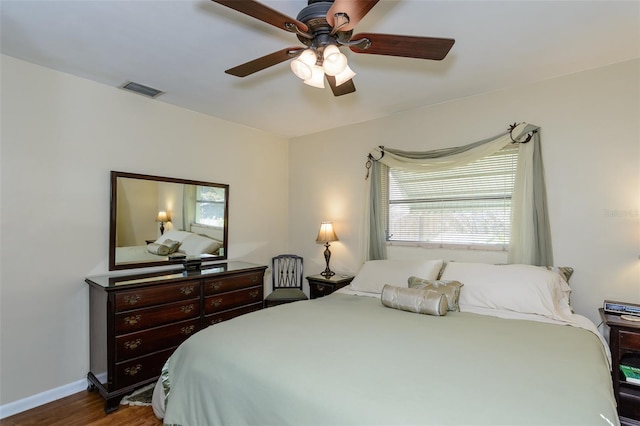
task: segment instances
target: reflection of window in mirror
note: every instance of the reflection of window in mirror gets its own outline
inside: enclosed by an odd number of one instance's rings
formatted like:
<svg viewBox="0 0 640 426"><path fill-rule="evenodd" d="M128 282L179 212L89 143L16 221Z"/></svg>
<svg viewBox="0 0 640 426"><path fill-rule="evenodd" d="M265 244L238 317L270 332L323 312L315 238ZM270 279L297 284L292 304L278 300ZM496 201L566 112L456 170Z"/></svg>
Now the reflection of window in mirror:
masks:
<svg viewBox="0 0 640 426"><path fill-rule="evenodd" d="M209 226L222 227L224 224L225 202L225 189L213 187L197 186L195 205L196 206L195 213L195 223Z"/></svg>

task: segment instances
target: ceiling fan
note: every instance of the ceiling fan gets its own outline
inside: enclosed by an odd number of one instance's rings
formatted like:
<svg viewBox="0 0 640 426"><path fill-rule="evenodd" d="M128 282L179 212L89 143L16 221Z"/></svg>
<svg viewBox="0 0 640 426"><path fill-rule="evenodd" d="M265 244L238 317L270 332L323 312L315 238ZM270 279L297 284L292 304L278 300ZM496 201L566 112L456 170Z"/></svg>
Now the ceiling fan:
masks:
<svg viewBox="0 0 640 426"><path fill-rule="evenodd" d="M308 5L301 10L295 19L254 0L211 0L276 27L296 34L298 39L307 47L289 47L226 70L228 74L240 77L244 77L290 59L292 71L307 84L317 87L324 87L325 77L335 96L345 95L356 91L353 81L354 72L348 67L346 56L340 52L339 47L346 46L355 53L374 54L434 60L443 60L455 42L455 39L368 33L353 34L353 30L357 23L377 4L379 0L308 0Z"/></svg>

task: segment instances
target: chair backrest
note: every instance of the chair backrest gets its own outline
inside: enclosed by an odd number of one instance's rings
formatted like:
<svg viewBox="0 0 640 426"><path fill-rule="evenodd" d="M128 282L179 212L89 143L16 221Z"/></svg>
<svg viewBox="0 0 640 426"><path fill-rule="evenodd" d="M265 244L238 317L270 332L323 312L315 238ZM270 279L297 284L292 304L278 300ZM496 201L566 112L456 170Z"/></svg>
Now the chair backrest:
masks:
<svg viewBox="0 0 640 426"><path fill-rule="evenodd" d="M303 258L297 255L289 254L283 254L272 258L271 267L271 271L273 290L280 288L295 288L302 289L303 281Z"/></svg>

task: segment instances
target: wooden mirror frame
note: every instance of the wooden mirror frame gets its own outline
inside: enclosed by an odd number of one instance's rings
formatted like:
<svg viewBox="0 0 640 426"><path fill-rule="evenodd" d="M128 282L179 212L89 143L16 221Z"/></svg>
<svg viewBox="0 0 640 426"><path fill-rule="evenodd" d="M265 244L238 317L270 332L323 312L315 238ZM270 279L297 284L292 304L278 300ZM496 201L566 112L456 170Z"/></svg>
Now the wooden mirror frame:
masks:
<svg viewBox="0 0 640 426"><path fill-rule="evenodd" d="M109 248L109 271L117 270L171 265L172 264L182 264L183 259L171 259L167 258L156 261L144 260L129 262L116 262L118 203L118 183L119 179L137 179L160 182L221 188L225 189L224 223L222 231L223 239L221 248L222 254L214 255L207 257L206 262L223 260L227 260L228 233L229 191L229 185L224 184L167 177L156 176L124 172L111 171L110 225ZM149 220L155 222L152 216Z"/></svg>

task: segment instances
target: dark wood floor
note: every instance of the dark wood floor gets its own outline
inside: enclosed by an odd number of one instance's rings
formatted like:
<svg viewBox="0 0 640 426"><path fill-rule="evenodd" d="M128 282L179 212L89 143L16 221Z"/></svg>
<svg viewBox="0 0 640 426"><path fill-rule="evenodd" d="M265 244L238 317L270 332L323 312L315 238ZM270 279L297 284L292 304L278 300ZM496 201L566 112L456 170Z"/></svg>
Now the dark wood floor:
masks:
<svg viewBox="0 0 640 426"><path fill-rule="evenodd" d="M156 418L150 406L127 406L121 405L117 411L107 415L104 411L104 401L98 392L83 391L78 393L36 408L0 420L0 426L107 426L151 426L162 425L162 421Z"/></svg>

